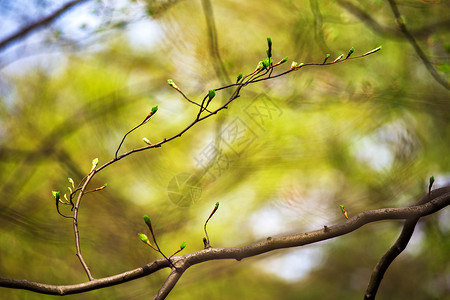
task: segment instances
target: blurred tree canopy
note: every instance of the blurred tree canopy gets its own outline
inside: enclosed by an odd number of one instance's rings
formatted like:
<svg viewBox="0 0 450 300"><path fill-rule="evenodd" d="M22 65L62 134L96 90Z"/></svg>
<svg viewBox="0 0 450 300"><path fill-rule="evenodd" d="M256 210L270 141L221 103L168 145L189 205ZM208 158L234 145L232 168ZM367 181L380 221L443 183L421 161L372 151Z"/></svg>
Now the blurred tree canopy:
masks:
<svg viewBox="0 0 450 300"><path fill-rule="evenodd" d="M442 82L437 81L411 42L399 28L389 1L264 1L148 1L81 1L53 21L0 48L0 276L58 284L85 282L86 276L76 258L71 220L57 215L51 190L67 191L67 176L79 182L89 171L93 157L104 163L112 158L123 135L144 119L150 108L158 104L159 110L150 122L128 136L120 152L143 146L143 136L154 143L177 133L193 120L197 109L166 84L172 78L187 96L199 100L207 91L233 82L239 73L250 74L265 55L266 37L272 37L274 61L289 56L289 62L322 62L328 52L333 59L354 46L357 55L382 45L382 50L372 56L332 66L303 68L286 76L248 86L227 110L195 126L180 138L155 149L136 153L107 168L94 179L93 185L109 184L105 190L85 196L80 209L80 232L83 255L97 279L146 264L159 256L142 245L135 233L145 231L142 214L150 214L162 248L169 253L185 240L188 253L202 249L203 224L217 200L222 204L208 226L212 246L224 247L242 245L270 236L316 229L342 221L339 205L343 203L350 215L369 209L410 205L427 191L429 176L434 175L437 187L450 183L449 26L449 1L398 0L397 4L404 23ZM200 265L185 274L168 298L173 299L361 299L374 266L400 233L402 221L371 224L347 236L303 248L281 250L242 261L217 261ZM409 246L388 270L379 292L380 299L444 299L450 293L449 278L450 229L448 208L421 221ZM0 41L56 10L62 4L56 1L20 1L2 1ZM163 271L133 282L73 296L68 299L139 299L154 295L169 272ZM40 299L53 298L25 291L2 289L2 296L9 299ZM219 91L214 100L219 104L228 98L228 91Z"/></svg>

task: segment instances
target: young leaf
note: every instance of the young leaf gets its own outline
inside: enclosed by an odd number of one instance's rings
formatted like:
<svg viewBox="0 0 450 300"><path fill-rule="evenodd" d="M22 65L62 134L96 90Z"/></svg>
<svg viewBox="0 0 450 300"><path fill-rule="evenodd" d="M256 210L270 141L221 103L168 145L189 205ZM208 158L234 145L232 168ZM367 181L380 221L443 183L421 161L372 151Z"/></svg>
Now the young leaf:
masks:
<svg viewBox="0 0 450 300"><path fill-rule="evenodd" d="M236 83L238 83L243 77L242 73L240 73L237 77Z"/></svg>

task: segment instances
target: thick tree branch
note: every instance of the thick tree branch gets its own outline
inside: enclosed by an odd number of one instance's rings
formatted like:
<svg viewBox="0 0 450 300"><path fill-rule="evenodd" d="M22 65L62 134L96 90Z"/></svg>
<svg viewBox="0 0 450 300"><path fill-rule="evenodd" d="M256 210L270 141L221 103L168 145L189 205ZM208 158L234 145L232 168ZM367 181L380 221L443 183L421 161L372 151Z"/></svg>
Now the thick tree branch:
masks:
<svg viewBox="0 0 450 300"><path fill-rule="evenodd" d="M437 212L450 204L450 187L445 187L431 192L429 201L424 204L401 208L388 208L366 211L358 214L346 221L337 225L324 227L323 229L310 232L279 237L269 237L265 240L242 247L218 248L209 248L185 255L172 257L173 264L177 267L172 272L157 295L157 299L164 299L176 283L184 271L193 265L212 260L227 259L234 259L239 261L243 259L279 249L303 246L344 235L354 231L367 224L383 220L410 219L419 218ZM0 287L23 289L45 294L62 295L81 293L122 283L146 276L164 268L171 267L167 259L161 258L139 268L116 275L79 284L71 285L52 285L24 280L16 280L0 278Z"/></svg>
<svg viewBox="0 0 450 300"><path fill-rule="evenodd" d="M8 37L0 41L0 51L11 43L19 39L26 37L31 32L41 28L48 25L60 16L66 12L73 7L87 0L74 0L67 3L49 15L30 24L20 29L16 32L12 34Z"/></svg>
<svg viewBox="0 0 450 300"><path fill-rule="evenodd" d="M393 245L383 256L377 264L374 269L367 288L364 299L369 300L375 299L377 292L385 273L391 264L395 259L399 255L400 255L407 246L413 234L416 225L420 218L421 217L412 217L414 218L407 219L403 227L401 234ZM438 192L432 191L421 198L415 205L420 205L425 203L434 197L436 197L436 193L441 193L450 192L450 187L446 187L437 191Z"/></svg>

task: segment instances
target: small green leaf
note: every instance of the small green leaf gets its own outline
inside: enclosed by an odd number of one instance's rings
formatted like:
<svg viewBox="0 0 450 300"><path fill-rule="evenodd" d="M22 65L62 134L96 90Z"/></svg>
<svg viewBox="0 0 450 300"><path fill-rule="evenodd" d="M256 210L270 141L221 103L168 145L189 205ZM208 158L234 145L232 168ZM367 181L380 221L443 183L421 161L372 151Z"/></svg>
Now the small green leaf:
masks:
<svg viewBox="0 0 450 300"><path fill-rule="evenodd" d="M212 100L215 96L215 90L209 90L208 94L209 100Z"/></svg>
<svg viewBox="0 0 450 300"><path fill-rule="evenodd" d="M187 243L185 241L180 245L180 249L183 250L185 247L186 249Z"/></svg>
<svg viewBox="0 0 450 300"><path fill-rule="evenodd" d="M216 202L215 206L216 208L216 210L219 206L219 202Z"/></svg>
<svg viewBox="0 0 450 300"><path fill-rule="evenodd" d="M272 47L272 41L270 37L267 37L268 46L269 48Z"/></svg>
<svg viewBox="0 0 450 300"><path fill-rule="evenodd" d="M240 73L237 77L237 81L235 82L239 82L243 77L242 73Z"/></svg>
<svg viewBox="0 0 450 300"><path fill-rule="evenodd" d="M175 86L175 84L173 80L172 79L168 79L167 81L170 86L173 87Z"/></svg>
<svg viewBox="0 0 450 300"><path fill-rule="evenodd" d="M153 115L154 114L156 113L158 109L158 105L157 105L153 107L152 108L151 110Z"/></svg>
<svg viewBox="0 0 450 300"><path fill-rule="evenodd" d="M60 199L60 191L52 191L53 196L55 197L56 201L59 201Z"/></svg>
<svg viewBox="0 0 450 300"><path fill-rule="evenodd" d="M279 63L286 63L284 62L288 61L288 57L287 57L283 58L283 60Z"/></svg>

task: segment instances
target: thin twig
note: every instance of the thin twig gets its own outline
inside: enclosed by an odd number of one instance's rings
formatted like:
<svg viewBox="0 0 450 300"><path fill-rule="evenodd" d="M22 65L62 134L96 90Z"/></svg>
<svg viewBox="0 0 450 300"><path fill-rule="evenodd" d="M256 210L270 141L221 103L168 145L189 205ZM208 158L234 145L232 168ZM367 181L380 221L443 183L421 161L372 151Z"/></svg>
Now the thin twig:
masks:
<svg viewBox="0 0 450 300"><path fill-rule="evenodd" d="M89 174L86 179L78 194L77 201L74 208L73 223L73 227L75 236L76 250L77 250L76 254L80 261L90 281L94 280L89 267L85 261L83 257L81 252L80 239L78 225L78 214L82 196L83 196L85 190L90 181L93 177L95 175L96 171L94 168Z"/></svg>

